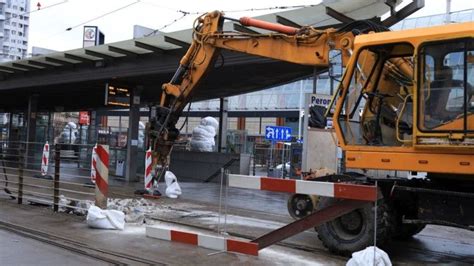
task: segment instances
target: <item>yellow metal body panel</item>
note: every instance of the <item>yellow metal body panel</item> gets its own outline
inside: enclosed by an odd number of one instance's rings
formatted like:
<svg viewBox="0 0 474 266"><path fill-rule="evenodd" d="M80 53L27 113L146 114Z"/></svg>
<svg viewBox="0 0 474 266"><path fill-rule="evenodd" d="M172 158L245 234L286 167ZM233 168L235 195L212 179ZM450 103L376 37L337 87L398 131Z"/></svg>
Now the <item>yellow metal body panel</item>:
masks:
<svg viewBox="0 0 474 266"><path fill-rule="evenodd" d="M471 154L451 154L424 152L418 152L414 153L408 152L379 152L357 151L346 151L346 168L353 168L370 169L391 170L412 171L431 172L451 174L474 174L474 156Z"/></svg>

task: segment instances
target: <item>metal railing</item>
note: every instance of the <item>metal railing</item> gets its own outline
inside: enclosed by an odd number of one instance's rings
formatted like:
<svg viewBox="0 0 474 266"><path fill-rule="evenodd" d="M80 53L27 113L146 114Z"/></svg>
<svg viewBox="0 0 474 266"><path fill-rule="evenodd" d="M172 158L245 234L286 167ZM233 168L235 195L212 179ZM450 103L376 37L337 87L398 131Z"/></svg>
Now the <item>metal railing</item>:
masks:
<svg viewBox="0 0 474 266"><path fill-rule="evenodd" d="M61 209L65 211L71 211L84 214L88 207L81 203L94 201L95 197L95 186L90 179L90 151L93 145L74 145L77 149L69 150L63 149L64 145L61 144L51 145L48 164L48 171L42 173L41 168L41 160L44 143L22 142L6 142L0 142L0 189L4 190L11 198L16 200L18 204L31 203L52 206L53 210L57 212Z"/></svg>

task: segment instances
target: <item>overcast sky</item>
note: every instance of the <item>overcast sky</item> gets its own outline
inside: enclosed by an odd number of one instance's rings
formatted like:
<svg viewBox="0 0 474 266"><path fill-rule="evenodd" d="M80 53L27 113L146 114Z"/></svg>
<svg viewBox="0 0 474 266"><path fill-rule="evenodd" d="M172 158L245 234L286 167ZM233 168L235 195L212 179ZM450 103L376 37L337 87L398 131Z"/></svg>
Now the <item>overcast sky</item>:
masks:
<svg viewBox="0 0 474 266"><path fill-rule="evenodd" d="M204 12L214 10L221 10L228 11L281 6L307 5L321 3L317 0L240 0L236 1L216 0L178 0L170 1L148 0L58 0L31 0L31 6L30 25L29 46L35 46L62 51L82 47L82 37L83 23L98 26L106 36L106 43L114 42L133 38L133 25L140 25L155 29L160 28L183 16L178 10L189 12ZM412 16L423 16L441 13L445 12L446 0L425 0L425 7ZM162 30L166 31L172 31L191 27L196 15L189 15ZM452 0L452 11L474 9L474 0ZM279 10L261 11L227 12L231 17L254 16L277 11ZM85 23L90 20L122 7L123 9L93 21ZM34 11L39 1L43 9L39 11ZM70 31L65 30L72 27ZM409 0L404 0L406 4Z"/></svg>

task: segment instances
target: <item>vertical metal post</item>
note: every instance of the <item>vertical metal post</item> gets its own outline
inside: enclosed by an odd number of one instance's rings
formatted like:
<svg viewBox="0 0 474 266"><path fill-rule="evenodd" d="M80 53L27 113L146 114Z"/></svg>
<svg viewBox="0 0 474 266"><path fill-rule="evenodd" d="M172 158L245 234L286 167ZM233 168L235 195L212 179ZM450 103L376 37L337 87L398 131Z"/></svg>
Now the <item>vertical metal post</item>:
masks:
<svg viewBox="0 0 474 266"><path fill-rule="evenodd" d="M446 24L450 24L451 22L451 15L450 17L451 11L451 0L446 0L446 7L445 22Z"/></svg>
<svg viewBox="0 0 474 266"><path fill-rule="evenodd" d="M217 233L218 234L220 234L221 233L220 226L221 213L222 201L222 196L224 180L224 168L221 168L220 171L220 186L219 199L218 216Z"/></svg>
<svg viewBox="0 0 474 266"><path fill-rule="evenodd" d="M18 198L17 200L18 204L22 204L23 198L23 168L24 166L23 154L20 150L18 164Z"/></svg>
<svg viewBox="0 0 474 266"><path fill-rule="evenodd" d="M298 117L298 140L302 139L301 138L302 132L302 117L301 117L303 105L303 90L304 84L302 79L300 82L299 100Z"/></svg>
<svg viewBox="0 0 474 266"><path fill-rule="evenodd" d="M218 152L226 152L227 144L227 139L228 119L228 98L220 98L220 102L219 121L219 126L218 147Z"/></svg>
<svg viewBox="0 0 474 266"><path fill-rule="evenodd" d="M317 82L319 77L316 66L314 69L313 78L313 92L311 93L316 94L317 92Z"/></svg>
<svg viewBox="0 0 474 266"><path fill-rule="evenodd" d="M254 142L253 155L253 176L257 175L256 174L256 156L257 158L256 154L257 156L256 146L256 142Z"/></svg>
<svg viewBox="0 0 474 266"><path fill-rule="evenodd" d="M285 175L286 166L284 153L285 149L285 142L283 142L282 149L281 159L282 163L281 176L282 179L284 179Z"/></svg>
<svg viewBox="0 0 474 266"><path fill-rule="evenodd" d="M59 189L60 169L60 145L56 143L55 148L55 158L54 156L55 163L54 174L53 193L53 210L54 212L58 212L59 208Z"/></svg>
<svg viewBox="0 0 474 266"><path fill-rule="evenodd" d="M377 211L378 205L378 199L376 199L374 203L374 238L373 243L374 241L373 247L374 245L374 250L373 265L375 266L376 264L376 258L377 240L377 219L378 209ZM379 182L375 181L375 186L378 192L378 183Z"/></svg>

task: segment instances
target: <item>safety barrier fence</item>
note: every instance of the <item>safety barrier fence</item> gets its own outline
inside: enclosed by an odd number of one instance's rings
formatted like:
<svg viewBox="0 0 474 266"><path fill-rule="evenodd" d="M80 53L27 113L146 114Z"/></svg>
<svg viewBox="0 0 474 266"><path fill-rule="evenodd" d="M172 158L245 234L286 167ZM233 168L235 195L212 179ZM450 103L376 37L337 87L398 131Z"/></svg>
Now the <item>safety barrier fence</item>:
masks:
<svg viewBox="0 0 474 266"><path fill-rule="evenodd" d="M108 148L105 144L100 148L107 151L106 161L101 161L97 166L100 180L96 179L95 184L91 179L91 152L94 145L73 145L75 149L70 149L71 145L65 146L61 144L50 145L34 142L10 142L2 141L0 145L0 189L20 204L27 203L52 206L55 211L61 211L85 213L90 202L96 200L96 205L106 206L108 187L107 183L108 175ZM98 203L98 196L102 197Z"/></svg>

